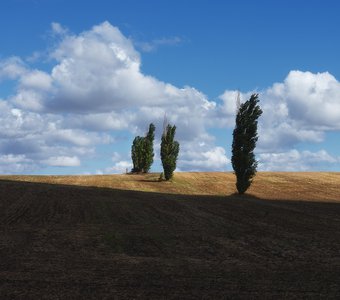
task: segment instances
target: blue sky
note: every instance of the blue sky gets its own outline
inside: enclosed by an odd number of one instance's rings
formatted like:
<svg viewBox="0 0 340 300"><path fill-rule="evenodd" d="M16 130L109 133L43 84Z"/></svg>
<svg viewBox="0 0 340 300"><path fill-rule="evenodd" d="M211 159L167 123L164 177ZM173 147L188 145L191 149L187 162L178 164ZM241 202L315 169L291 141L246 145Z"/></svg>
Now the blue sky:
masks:
<svg viewBox="0 0 340 300"><path fill-rule="evenodd" d="M165 111L171 123L177 124L177 136L181 146L178 171L230 171L230 148L234 123L237 90L241 91L241 98L244 102L252 92L259 92L263 113L259 125L260 136L257 149L260 170L289 171L340 171L340 78L339 1L249 1L147 1L3 0L0 5L0 173L39 174L83 174L120 173L131 167L130 148L134 136L145 132L151 121L157 126L156 155L153 172L161 169L158 157L160 132Z"/></svg>

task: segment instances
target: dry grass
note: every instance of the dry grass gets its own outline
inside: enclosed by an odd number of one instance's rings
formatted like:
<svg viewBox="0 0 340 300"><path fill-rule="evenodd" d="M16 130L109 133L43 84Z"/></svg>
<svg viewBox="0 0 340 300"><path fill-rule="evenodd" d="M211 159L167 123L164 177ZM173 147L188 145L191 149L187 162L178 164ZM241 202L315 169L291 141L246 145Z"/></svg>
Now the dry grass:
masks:
<svg viewBox="0 0 340 300"><path fill-rule="evenodd" d="M0 179L40 183L71 185L108 188L125 190L192 195L231 195L237 192L235 186L235 177L233 173L210 172L193 172L189 173L176 173L171 182L159 181L159 174L155 173L140 175L122 174L124 175L58 176L0 176ZM312 172L259 172L255 178L253 184L247 193L262 199L322 201L340 201L340 173Z"/></svg>

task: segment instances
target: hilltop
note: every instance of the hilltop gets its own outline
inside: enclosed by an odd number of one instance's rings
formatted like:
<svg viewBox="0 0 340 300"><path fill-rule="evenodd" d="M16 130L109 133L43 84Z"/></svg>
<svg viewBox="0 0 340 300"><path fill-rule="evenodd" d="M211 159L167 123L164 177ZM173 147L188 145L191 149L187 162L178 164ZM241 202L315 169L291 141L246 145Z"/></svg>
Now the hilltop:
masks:
<svg viewBox="0 0 340 300"><path fill-rule="evenodd" d="M199 298L212 299L227 297L260 299L269 298L315 298L336 299L340 294L340 195L339 191L340 173L259 173L247 195L242 196L236 195L234 174L229 173L177 173L172 182L158 182L159 174L136 175L70 176L0 176L0 298L45 299L85 298L90 299L114 298L121 299L141 298L148 299L195 299Z"/></svg>
<svg viewBox="0 0 340 300"><path fill-rule="evenodd" d="M24 181L26 182L67 185L104 188L138 191L190 195L204 195L229 196L236 193L235 182L235 177L233 173L211 172L196 172L184 173L177 173L171 182L159 181L160 173L140 174L104 175L55 176L0 176L0 180ZM247 194L263 199L302 200L313 201L340 201L339 185L340 181L340 173L332 172L259 172L255 178L252 186L247 192Z"/></svg>

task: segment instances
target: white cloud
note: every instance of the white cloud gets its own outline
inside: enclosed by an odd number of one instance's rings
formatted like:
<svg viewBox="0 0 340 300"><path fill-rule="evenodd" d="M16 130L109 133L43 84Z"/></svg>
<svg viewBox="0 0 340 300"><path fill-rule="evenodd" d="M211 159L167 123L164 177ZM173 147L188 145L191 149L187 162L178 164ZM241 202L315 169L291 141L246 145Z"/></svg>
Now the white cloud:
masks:
<svg viewBox="0 0 340 300"><path fill-rule="evenodd" d="M80 114L73 115L65 118L65 124L73 128L80 128L92 131L103 131L118 130L131 129L135 125L136 121L136 114L132 112L122 112L118 113L112 110L111 112Z"/></svg>
<svg viewBox="0 0 340 300"><path fill-rule="evenodd" d="M227 157L224 148L220 147L214 147L207 150L203 142L195 147L187 147L187 149L181 150L180 158L178 162L178 167L183 171L225 171L230 161Z"/></svg>
<svg viewBox="0 0 340 300"><path fill-rule="evenodd" d="M286 78L283 83L276 83L270 88L262 92L262 101L263 115L260 122L260 133L259 146L264 149L288 149L300 142L322 142L324 138L324 132L328 130L340 130L340 84L333 76L328 73L320 73L314 74L309 72L291 71Z"/></svg>
<svg viewBox="0 0 340 300"><path fill-rule="evenodd" d="M220 125L228 126L229 127L233 127L235 123L235 117L237 110L237 106L236 104L239 91L235 90L226 90L223 94L218 97L222 100L222 105L218 106L217 110L214 112L215 116L215 119L219 121ZM240 99L241 103L242 103L249 99L251 92L246 92L248 93L240 93Z"/></svg>
<svg viewBox="0 0 340 300"><path fill-rule="evenodd" d="M44 130L45 126L45 119L41 115L34 113L24 111L20 109L14 107L5 101L0 101L0 139L9 139L22 138L30 134L35 132Z"/></svg>
<svg viewBox="0 0 340 300"><path fill-rule="evenodd" d="M208 101L205 95L191 87L178 88L172 85L143 74L140 70L141 63L139 54L134 48L132 42L123 35L118 29L107 22L105 22L78 35L66 35L50 54L56 61L56 65L52 68L51 75L42 72L32 71L21 78L23 86L12 99L15 104L24 109L40 112L45 111L52 113L66 112L75 114L68 121L73 122L73 126L84 126L88 130L115 130L126 129L133 130L134 126L140 127L141 120L149 120L162 119L165 112L182 128L183 137L187 138L196 133L202 134L205 130L204 126L205 118L216 106L214 102ZM144 127L146 122L142 122Z"/></svg>
<svg viewBox="0 0 340 300"><path fill-rule="evenodd" d="M277 83L264 92L265 104L270 103L278 105L283 106L285 112L282 116L288 117L293 120L302 128L314 130L340 129L340 84L332 75L327 72L314 74L310 72L291 71L286 78L283 83ZM273 111L277 116L280 111Z"/></svg>
<svg viewBox="0 0 340 300"><path fill-rule="evenodd" d="M22 86L22 88L27 89L31 88L44 91L50 89L52 84L52 79L48 73L37 70L32 70L34 71L28 72L21 77L21 81L20 83Z"/></svg>
<svg viewBox="0 0 340 300"><path fill-rule="evenodd" d="M115 164L112 169L115 172L124 173L127 171L125 170L130 170L132 167L132 163L129 161L120 161L116 163Z"/></svg>
<svg viewBox="0 0 340 300"><path fill-rule="evenodd" d="M25 74L27 70L25 64L21 58L14 56L7 59L3 60L0 61L0 80L3 79L16 79L20 77L21 75Z"/></svg>
<svg viewBox="0 0 340 300"><path fill-rule="evenodd" d="M323 143L326 131L340 131L340 83L329 72L316 73L297 71L291 71L282 83L275 83L270 87L259 92L260 103L263 113L259 120L259 139L257 149L261 161L260 168L264 170L316 170L328 165L328 166L337 162L336 158L332 157L323 150L315 153L305 151L289 150L302 143ZM218 106L219 111L215 115L215 119L224 125L233 128L235 119L237 91L230 91L226 90L220 97L223 103ZM251 92L241 93L242 102L249 98Z"/></svg>
<svg viewBox="0 0 340 300"><path fill-rule="evenodd" d="M332 75L327 72L314 74L310 72L291 71L285 80L284 85L284 92L283 94L287 101L289 111L292 119L299 121L301 125L307 128L314 129L322 128L325 129L340 130L340 84Z"/></svg>
<svg viewBox="0 0 340 300"><path fill-rule="evenodd" d="M322 169L322 166L340 163L340 159L329 154L325 150L321 150L316 152L306 151L299 151L295 149L286 152L274 153L265 153L259 154L259 170L270 171L305 171L318 170Z"/></svg>
<svg viewBox="0 0 340 300"><path fill-rule="evenodd" d="M53 161L55 157L75 157L79 155L83 157L89 157L94 155L94 145L112 142L112 138L106 134L85 131L80 129L63 128L63 117L59 115L40 114L35 112L29 112L25 110L13 107L10 103L0 100L0 138L0 155L2 155L2 162L0 168L0 173L16 173L31 172L53 164L51 164L51 156ZM5 157L8 161L12 158L13 168L4 162ZM67 161L72 165L72 160ZM73 160L74 165L77 160Z"/></svg>
<svg viewBox="0 0 340 300"><path fill-rule="evenodd" d="M52 34L56 35L60 35L62 36L67 34L68 33L68 29L67 28L62 26L60 23L56 22L52 22L51 25Z"/></svg>
<svg viewBox="0 0 340 300"><path fill-rule="evenodd" d="M96 174L120 174L128 172L132 169L132 165L131 161L127 161L123 160L116 162L113 166L103 169L105 170L98 170L97 169Z"/></svg>
<svg viewBox="0 0 340 300"><path fill-rule="evenodd" d="M215 139L209 129L219 127L234 127L237 91L225 91L220 97L219 104L209 100L203 93L192 87L187 86L180 88L143 73L141 69L141 58L132 41L124 36L119 29L105 22L79 34L73 34L57 22L52 24L52 31L56 38L55 45L48 55L54 64L50 71L34 69L17 56L0 61L0 79L11 79L17 83L14 93L10 98L0 101L0 155L25 156L26 161L18 161L17 170L26 170L50 166L57 162L61 165L77 166L86 158L96 156L96 146L103 144L113 144L116 140L112 135L118 132L129 132L133 134L144 134L148 124L152 122L157 126L156 137L160 136L165 112L171 123L177 126L176 139L180 141L181 149L178 165L181 170L225 170L230 162L223 148L215 146ZM283 82L274 84L270 87L260 92L260 103L264 114L260 117L258 150L263 160L263 168L285 167L280 162L280 153L288 153L293 159L295 154L288 151L301 142L318 143L323 142L326 130L340 130L340 84L331 74L291 71ZM125 154L121 154L118 150L113 156L114 166L102 172L123 172L127 166L132 167ZM298 152L305 162L303 168L313 167L311 162L306 162L312 154ZM172 40L162 39L154 42L154 45L177 43L177 39ZM326 157L317 152L315 159L328 164ZM241 93L241 101L247 100L252 92Z"/></svg>
<svg viewBox="0 0 340 300"><path fill-rule="evenodd" d="M88 133L77 129L58 129L55 124L52 123L47 129L45 133L43 133L44 137L45 140L51 144L61 144L63 143L70 144L78 146L88 146L94 143L99 139L97 135L92 133Z"/></svg>
<svg viewBox="0 0 340 300"><path fill-rule="evenodd" d="M340 84L332 75L327 72L314 74L310 72L291 71L282 83L276 83L264 90L259 92L260 96L260 103L263 113L259 120L259 141L258 145L261 151L278 151L291 148L301 142L308 142L319 143L323 141L324 137L324 132L330 130L340 130ZM230 91L226 90L219 98L224 102L219 107L222 114L218 113L216 118L222 119L225 115L224 124L233 128L235 116L237 91ZM242 102L250 97L251 92L241 93Z"/></svg>
<svg viewBox="0 0 340 300"><path fill-rule="evenodd" d="M1 155L0 158L0 162L3 164L10 164L24 162L28 162L29 160L24 156L26 155L16 155L11 154L7 155Z"/></svg>
<svg viewBox="0 0 340 300"><path fill-rule="evenodd" d="M79 158L75 156L70 157L68 156L59 156L57 157L51 157L48 159L44 161L44 163L50 166L63 167L76 167L81 165Z"/></svg>
<svg viewBox="0 0 340 300"><path fill-rule="evenodd" d="M168 115L170 122L178 127L176 136L184 150L200 138L208 146L203 150L202 161L209 160L209 145L214 146L213 138L207 131L206 127L209 122L210 115L216 108L216 104L208 99L204 94L191 87L179 88L142 73L140 69L141 63L140 55L135 49L132 41L125 37L119 30L107 21L77 35L71 33L57 22L52 24L52 33L58 36L54 48L50 53L50 58L56 61L50 72L30 68L17 58L7 62L6 76L18 80L18 88L12 97L7 100L6 122L8 127L7 135L17 136L17 139L9 141L7 136L0 144L0 151L7 153L11 151L22 153L30 152L30 156L38 163L42 162L49 165L58 158L75 157L81 152L88 156L86 149L101 143L112 143L111 131L127 130L135 134L144 134L147 124L154 122L157 128L157 135L160 135L164 113ZM154 45L174 44L180 41L176 39L163 39L154 41ZM117 161L112 170L120 170L127 165ZM8 113L8 109L14 109L15 115ZM103 131L108 133L96 133Z"/></svg>
<svg viewBox="0 0 340 300"><path fill-rule="evenodd" d="M21 154L20 155L10 154L6 154L4 155L0 155L0 173L8 174L19 173L30 171L34 171L34 165L32 160L28 159L25 155Z"/></svg>
<svg viewBox="0 0 340 300"><path fill-rule="evenodd" d="M182 41L182 39L178 37L171 37L169 38L165 38L155 39L150 42L135 42L136 46L140 48L142 51L146 52L150 52L155 51L161 46L174 46L180 44Z"/></svg>
<svg viewBox="0 0 340 300"><path fill-rule="evenodd" d="M106 22L78 35L72 35L58 23L52 23L53 34L58 34L59 40L50 55L56 62L50 73L35 69L31 69L19 58L12 58L2 61L1 77L18 81L17 90L11 98L1 101L0 105L4 108L0 122L6 130L1 132L0 153L27 153L39 168L41 162L51 166L50 156L58 163L59 158L72 157L78 153L85 155L93 152L93 146L103 143L110 143L114 141L110 134L96 133L96 131L129 130L135 133L143 130L148 121L152 122L155 118L160 123L165 111L169 111L172 120L184 124L181 137L186 138L205 131L202 121L203 112L209 109L205 96L191 88L180 89L141 73L139 53L135 50L131 41L122 35L118 29ZM197 126L190 126L186 117L189 111L188 106L193 106L201 116L192 116ZM155 110L161 115L154 115ZM171 106L172 110L167 109Z"/></svg>
<svg viewBox="0 0 340 300"><path fill-rule="evenodd" d="M121 158L121 156L118 152L114 152L112 156L112 161L114 162L118 162Z"/></svg>
<svg viewBox="0 0 340 300"><path fill-rule="evenodd" d="M38 90L22 88L18 90L18 93L11 98L11 102L15 105L22 109L30 111L39 112L43 110L43 107L42 102L44 98L44 94L39 91Z"/></svg>

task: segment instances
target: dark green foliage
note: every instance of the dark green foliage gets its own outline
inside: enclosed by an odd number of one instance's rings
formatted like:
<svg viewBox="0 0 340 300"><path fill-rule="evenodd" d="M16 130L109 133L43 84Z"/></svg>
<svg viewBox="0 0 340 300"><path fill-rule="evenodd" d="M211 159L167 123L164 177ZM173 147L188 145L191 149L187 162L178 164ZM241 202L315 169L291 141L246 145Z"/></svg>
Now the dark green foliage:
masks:
<svg viewBox="0 0 340 300"><path fill-rule="evenodd" d="M179 143L176 141L174 141L175 134L176 130L176 126L167 125L166 129L163 133L161 141L161 159L163 167L165 180L169 180L173 175L174 170L176 169L176 165L177 159L179 152Z"/></svg>
<svg viewBox="0 0 340 300"><path fill-rule="evenodd" d="M138 136L134 139L131 150L131 155L133 163L133 167L132 172L143 172L147 173L150 169L153 162L154 153L153 150L153 144L154 138L155 126L151 123L149 126L149 130L146 136L142 137Z"/></svg>
<svg viewBox="0 0 340 300"><path fill-rule="evenodd" d="M253 94L248 101L240 105L236 118L236 124L233 132L232 155L232 165L237 179L236 186L239 193L242 194L248 189L252 182L252 178L256 175L257 162L255 158L254 151L258 139L257 132L258 119L263 112L258 104L259 101L258 94Z"/></svg>
<svg viewBox="0 0 340 300"><path fill-rule="evenodd" d="M150 169L153 162L154 154L153 148L154 134L155 130L155 126L151 123L149 126L149 129L147 134L145 138L144 139L144 151L142 159L142 167L143 171L147 173Z"/></svg>
<svg viewBox="0 0 340 300"><path fill-rule="evenodd" d="M142 167L143 139L145 138L138 136L134 138L131 150L131 155L133 163L133 167L132 172L140 172L142 171Z"/></svg>

